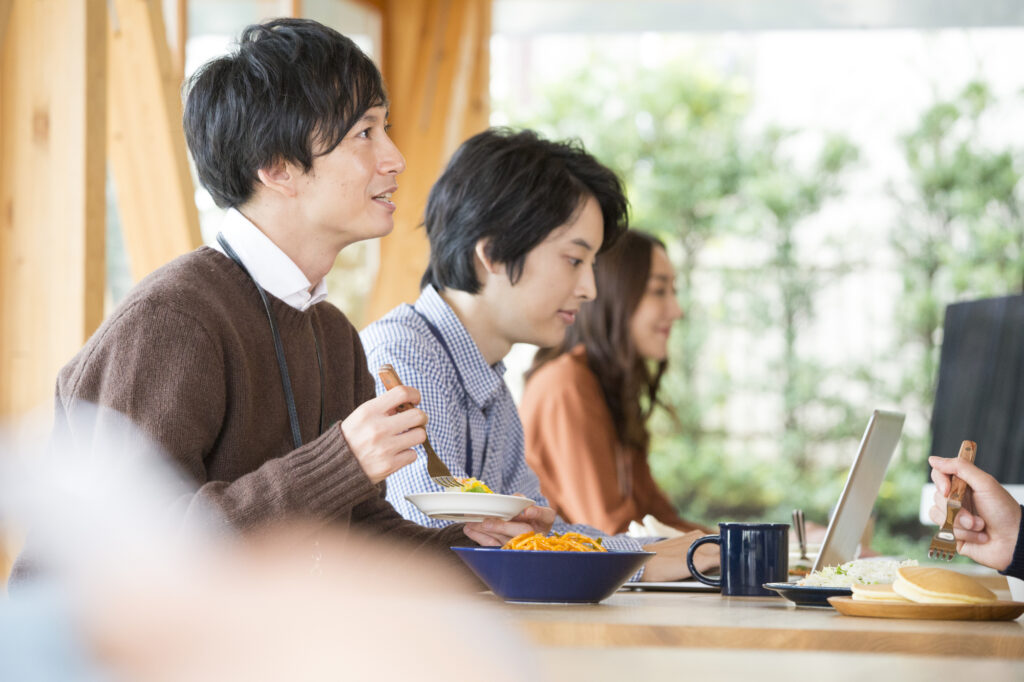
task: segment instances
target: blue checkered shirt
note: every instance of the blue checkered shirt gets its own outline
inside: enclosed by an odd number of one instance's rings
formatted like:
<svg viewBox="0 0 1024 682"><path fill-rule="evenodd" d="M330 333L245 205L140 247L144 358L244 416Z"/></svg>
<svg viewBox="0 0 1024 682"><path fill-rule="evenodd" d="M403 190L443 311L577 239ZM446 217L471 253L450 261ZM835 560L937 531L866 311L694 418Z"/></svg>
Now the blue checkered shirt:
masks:
<svg viewBox="0 0 1024 682"><path fill-rule="evenodd" d="M382 364L391 363L402 382L418 389L421 394L420 408L430 417L427 426L428 438L455 477L473 477L484 481L495 492L505 494L521 493L542 506L550 505L541 493L538 478L526 464L523 431L515 403L504 380L505 366L501 361L490 367L457 316L432 286L427 285L414 305L403 304L363 330L361 338L372 375ZM429 518L404 498L406 494L440 490L427 473L425 452L417 445L418 459L387 478L387 500L406 518L425 526L442 527L452 522ZM608 537L598 530L582 524L569 524L557 517L553 530L559 533L570 531L607 538L602 542L610 549L640 550L642 541L624 535ZM426 322L432 324L451 352L451 359ZM377 377L377 394L386 390Z"/></svg>

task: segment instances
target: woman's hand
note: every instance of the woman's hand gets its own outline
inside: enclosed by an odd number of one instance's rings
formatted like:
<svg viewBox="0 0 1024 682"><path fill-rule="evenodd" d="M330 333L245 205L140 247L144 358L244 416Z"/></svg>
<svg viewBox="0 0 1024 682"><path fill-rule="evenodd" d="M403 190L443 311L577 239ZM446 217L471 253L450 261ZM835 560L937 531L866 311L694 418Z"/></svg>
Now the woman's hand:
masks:
<svg viewBox="0 0 1024 682"><path fill-rule="evenodd" d="M653 543L642 547L646 551L656 552L654 556L646 563L641 582L656 582L680 580L692 577L685 561L690 544L707 534L700 531L693 531L682 536ZM720 551L718 545L708 543L695 550L694 563L698 570L704 572L720 564Z"/></svg>

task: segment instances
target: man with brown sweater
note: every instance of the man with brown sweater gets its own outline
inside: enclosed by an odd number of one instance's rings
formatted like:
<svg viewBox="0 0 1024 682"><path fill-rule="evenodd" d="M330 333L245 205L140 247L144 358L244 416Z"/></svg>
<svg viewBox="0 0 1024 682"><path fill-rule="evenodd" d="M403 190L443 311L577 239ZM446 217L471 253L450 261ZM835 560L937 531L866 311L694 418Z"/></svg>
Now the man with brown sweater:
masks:
<svg viewBox="0 0 1024 682"><path fill-rule="evenodd" d="M358 335L343 313L326 301L325 277L342 248L354 242L386 235L393 227L391 196L406 163L387 135L387 99L379 71L351 40L313 21L282 19L246 28L235 52L207 63L190 79L184 119L185 135L201 181L219 205L228 208L216 248L203 247L172 262L145 278L60 373L57 383L56 430L74 441L91 441L104 426L102 418L83 430L74 416L78 404L96 404L127 416L177 464L193 492L173 502L185 522L207 518L200 510L212 506L232 528L243 531L286 519L359 526L372 533L439 550L454 544L493 544L524 531L550 529L551 510L530 509L512 521L429 529L403 519L384 498L384 478L416 459L412 448L424 440L426 415L418 409L395 412L400 403L419 403L418 391L402 386L377 397Z"/></svg>

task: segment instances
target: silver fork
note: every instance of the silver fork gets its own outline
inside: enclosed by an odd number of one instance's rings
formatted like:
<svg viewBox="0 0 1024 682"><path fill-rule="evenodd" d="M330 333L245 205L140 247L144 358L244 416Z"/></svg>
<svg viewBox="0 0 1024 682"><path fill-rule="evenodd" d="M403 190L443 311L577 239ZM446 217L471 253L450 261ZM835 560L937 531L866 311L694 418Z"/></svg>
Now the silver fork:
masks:
<svg viewBox="0 0 1024 682"><path fill-rule="evenodd" d="M423 447L427 455L427 471L433 481L444 488L461 488L463 484L459 480L452 476L450 471L431 446L429 439L425 437ZM387 390L403 385L392 365L386 364L379 368L378 375ZM396 409L399 413L413 407L412 403L402 403Z"/></svg>
<svg viewBox="0 0 1024 682"><path fill-rule="evenodd" d="M933 538L928 549L928 558L950 561L957 553L957 546L953 530L953 522L956 515L963 506L963 498L967 489L966 482L953 474L949 493L946 500L946 519L942 526ZM976 455L976 442L965 440L962 444L958 455L958 459L973 463Z"/></svg>

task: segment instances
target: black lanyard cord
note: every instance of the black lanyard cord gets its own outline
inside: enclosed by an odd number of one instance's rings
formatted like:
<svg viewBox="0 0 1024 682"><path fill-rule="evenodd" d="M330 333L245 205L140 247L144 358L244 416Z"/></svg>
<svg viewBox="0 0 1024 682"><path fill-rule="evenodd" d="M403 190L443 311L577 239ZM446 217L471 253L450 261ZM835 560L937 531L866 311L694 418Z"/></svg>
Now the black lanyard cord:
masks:
<svg viewBox="0 0 1024 682"><path fill-rule="evenodd" d="M298 449L302 444L301 432L293 393L282 341L277 327L276 320L266 295L263 289L249 271L221 233L217 233L217 240L227 256L237 264L246 274L256 287L264 306L271 330L281 377L286 405L289 416L290 425L294 447ZM324 407L324 373L317 336L314 327L313 334L320 379L320 433L323 433Z"/></svg>

